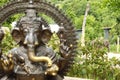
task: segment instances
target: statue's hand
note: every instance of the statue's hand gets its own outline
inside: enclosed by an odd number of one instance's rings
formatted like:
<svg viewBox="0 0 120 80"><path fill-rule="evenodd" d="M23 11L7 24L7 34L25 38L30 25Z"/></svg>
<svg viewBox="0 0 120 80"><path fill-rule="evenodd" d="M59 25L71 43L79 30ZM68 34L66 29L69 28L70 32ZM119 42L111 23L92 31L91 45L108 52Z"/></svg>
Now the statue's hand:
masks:
<svg viewBox="0 0 120 80"><path fill-rule="evenodd" d="M64 44L68 41L64 40L62 42L61 40L60 48L60 52L62 57L65 58L69 58L71 51L71 50L73 46L72 44L68 45L66 45Z"/></svg>
<svg viewBox="0 0 120 80"><path fill-rule="evenodd" d="M57 73L59 69L60 68L56 65L54 63L51 67L46 70L45 74L48 75L52 75L53 76L57 75Z"/></svg>
<svg viewBox="0 0 120 80"><path fill-rule="evenodd" d="M4 71L9 71L13 70L14 66L14 63L12 54L7 54L9 55L2 55L0 60Z"/></svg>

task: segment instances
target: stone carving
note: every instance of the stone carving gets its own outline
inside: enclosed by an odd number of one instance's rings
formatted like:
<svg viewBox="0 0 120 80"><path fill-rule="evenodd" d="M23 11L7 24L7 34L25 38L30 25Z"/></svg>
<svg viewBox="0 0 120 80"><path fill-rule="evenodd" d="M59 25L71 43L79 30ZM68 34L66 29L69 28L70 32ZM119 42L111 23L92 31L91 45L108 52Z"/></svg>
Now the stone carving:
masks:
<svg viewBox="0 0 120 80"><path fill-rule="evenodd" d="M76 36L75 31L73 27L71 22L57 9L53 6L46 2L37 0L17 0L19 1L12 2L7 5L1 9L0 14L0 23L2 24L5 19L11 15L15 13L12 12L16 12L16 13L20 11L25 12L25 16L21 17L17 24L12 30L11 34L13 38L19 46L12 49L8 52L8 56L3 54L1 48L0 51L0 79L3 80L63 80L65 73L67 72L74 60L76 45ZM51 31L48 23L41 17L40 17L37 15L39 11L42 12L51 17L56 21L56 23L60 25L60 28L57 34L60 40L59 51L58 57L57 55L52 48L50 48L46 45L49 41L53 33ZM4 35L2 30L0 30L0 41L1 43L4 36ZM16 6L12 8L12 10L8 7L12 6ZM50 9L52 12L52 10L55 11L50 13ZM49 6L47 7L45 9L45 6ZM6 11L3 10L7 9L6 10Z"/></svg>

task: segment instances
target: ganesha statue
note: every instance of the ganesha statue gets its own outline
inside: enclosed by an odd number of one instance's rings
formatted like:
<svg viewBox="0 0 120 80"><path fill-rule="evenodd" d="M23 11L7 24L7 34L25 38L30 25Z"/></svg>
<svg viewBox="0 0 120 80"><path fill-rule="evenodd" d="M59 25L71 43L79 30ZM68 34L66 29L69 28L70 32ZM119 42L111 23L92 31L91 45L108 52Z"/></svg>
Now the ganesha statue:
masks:
<svg viewBox="0 0 120 80"><path fill-rule="evenodd" d="M0 14L0 23L2 24L6 18L13 14L21 12L24 12L25 14L26 15L22 16L21 17L17 22L16 26L11 30L11 34L13 39L18 45L19 46L14 48L10 50L9 50L8 54L4 54L2 51L2 47L0 47L0 80L63 80L64 78L64 76L70 67L73 63L75 54L76 44L76 36L75 31L72 24L71 23L68 19L68 18L63 15L59 10L54 7L49 3L45 2L41 0L17 0L10 3L1 9ZM45 19L38 15L39 12L42 12L51 17L52 17L59 26L59 31L56 33L59 38L60 44L58 47L59 47L59 52L58 54L51 48L46 45L50 40L53 33L52 33L49 25ZM4 33L1 28L0 31L0 42L1 44L3 37L4 39ZM4 11L4 15L3 13Z"/></svg>

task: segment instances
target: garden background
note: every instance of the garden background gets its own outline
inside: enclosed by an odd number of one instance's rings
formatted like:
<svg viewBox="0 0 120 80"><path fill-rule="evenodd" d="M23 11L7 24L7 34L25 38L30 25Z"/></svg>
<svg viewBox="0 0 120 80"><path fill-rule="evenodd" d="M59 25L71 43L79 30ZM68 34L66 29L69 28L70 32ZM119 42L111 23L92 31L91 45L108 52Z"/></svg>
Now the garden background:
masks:
<svg viewBox="0 0 120 80"><path fill-rule="evenodd" d="M109 39L108 39L110 48L110 52L116 53L120 53L120 49L119 51L115 51L117 50L116 44L117 46L117 40L120 36L120 0L46 0L49 1L63 11L72 21L76 29L82 29L83 21L86 9L86 6L89 2L90 8L89 6L90 9L87 16L85 28L85 47L81 46L81 37L79 37L78 44L78 46L75 60L74 64L67 75L69 76L76 77L88 78L98 80L119 80L120 78L120 60L114 57L110 59L109 60L107 55L108 53L107 47L105 46L104 39L104 31L103 29L107 27L111 28L109 35ZM2 43L2 45L4 53L7 53L7 51L13 48L16 44L12 39L9 32L6 32L6 35ZM16 21L24 14L17 14L12 16L4 22L2 26L9 27L10 30L12 28L11 23L12 25L12 22ZM53 36L49 44L54 46L52 46L56 52L60 49L57 48L58 39L56 35L54 36ZM54 24L54 21L50 18L48 16L42 15L49 23L50 24ZM0 6L2 6L11 0L0 0Z"/></svg>

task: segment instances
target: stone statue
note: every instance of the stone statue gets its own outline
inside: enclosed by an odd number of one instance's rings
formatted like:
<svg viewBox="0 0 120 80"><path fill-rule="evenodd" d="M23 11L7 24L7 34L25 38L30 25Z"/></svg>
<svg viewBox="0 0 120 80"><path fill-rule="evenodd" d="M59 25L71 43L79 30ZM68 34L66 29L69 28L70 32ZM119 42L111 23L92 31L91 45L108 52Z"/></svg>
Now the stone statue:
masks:
<svg viewBox="0 0 120 80"><path fill-rule="evenodd" d="M59 57L54 51L54 50L46 45L49 41L53 33L52 33L48 24L43 18L38 16L38 11L36 10L40 7L37 6L35 10L35 7L38 2L42 4L42 1L34 0L35 1L30 0L29 3L30 1L29 5L26 6L28 7L26 10L25 6L27 5L22 6L22 4L20 6L24 7L21 9L20 7L21 12L25 7L24 12L25 10L25 16L21 17L14 28L13 28L11 33L12 37L16 42L19 46L14 48L9 51L7 55L3 54L1 48L0 49L0 80L63 80L65 72L67 72L67 70L73 62L74 58L75 55L73 54L75 50L76 46L73 45L76 45L76 40L73 28L64 28L64 25L69 26L72 24L66 19L64 20L67 20L59 25L61 26L57 34L60 40L60 46L59 44L60 50ZM0 41L1 43L4 36L4 35L3 31L0 28ZM53 12L52 14L48 12L46 13L52 16L55 16ZM20 0L19 0L17 4L19 4L19 1L21 1L21 3L24 3L24 1ZM54 18L60 20L60 16L58 18ZM16 9L15 12L20 11ZM25 2L26 3L28 4L27 0ZM44 1L43 3L45 5L46 5ZM64 15L61 15L61 19L62 17ZM2 13L2 11L1 10L0 14ZM36 3L35 5L32 3ZM1 18L1 14L0 16L0 20ZM1 20L0 21L0 23L2 23ZM8 12L6 15L9 14ZM49 8L51 6L50 4ZM72 32L71 34L69 33Z"/></svg>

